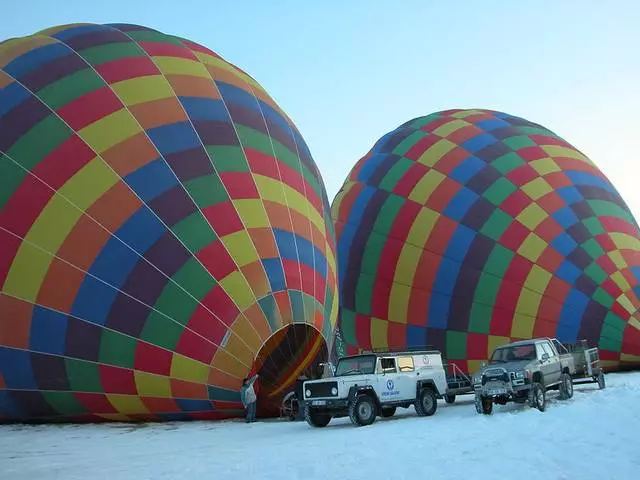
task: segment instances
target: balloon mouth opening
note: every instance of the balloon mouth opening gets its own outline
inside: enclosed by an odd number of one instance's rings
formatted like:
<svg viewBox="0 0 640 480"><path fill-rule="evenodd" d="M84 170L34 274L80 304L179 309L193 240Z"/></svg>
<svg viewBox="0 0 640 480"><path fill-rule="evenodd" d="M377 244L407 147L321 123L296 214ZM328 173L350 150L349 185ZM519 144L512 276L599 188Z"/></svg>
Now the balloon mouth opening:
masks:
<svg viewBox="0 0 640 480"><path fill-rule="evenodd" d="M320 363L328 361L328 349L325 339L316 328L307 324L290 324L277 331L263 345L254 361L253 370L260 374L257 396L257 415L263 417L272 417L279 416L283 397L295 389L297 380L302 376L309 378L319 378L321 368Z"/></svg>

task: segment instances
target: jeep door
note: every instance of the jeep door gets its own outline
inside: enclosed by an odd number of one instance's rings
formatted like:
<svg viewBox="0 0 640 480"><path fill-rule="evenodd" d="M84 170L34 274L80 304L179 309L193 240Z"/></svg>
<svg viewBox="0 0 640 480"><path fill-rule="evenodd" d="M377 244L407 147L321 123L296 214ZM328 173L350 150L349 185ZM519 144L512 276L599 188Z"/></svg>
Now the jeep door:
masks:
<svg viewBox="0 0 640 480"><path fill-rule="evenodd" d="M402 400L413 400L416 396L416 377L414 361L412 356L406 355L406 356L397 356L397 368L398 370L396 384L396 389L399 390Z"/></svg>
<svg viewBox="0 0 640 480"><path fill-rule="evenodd" d="M402 394L402 382L398 373L396 359L395 357L382 357L380 360L380 367L379 374L377 377L379 397L382 402L395 402L403 399Z"/></svg>

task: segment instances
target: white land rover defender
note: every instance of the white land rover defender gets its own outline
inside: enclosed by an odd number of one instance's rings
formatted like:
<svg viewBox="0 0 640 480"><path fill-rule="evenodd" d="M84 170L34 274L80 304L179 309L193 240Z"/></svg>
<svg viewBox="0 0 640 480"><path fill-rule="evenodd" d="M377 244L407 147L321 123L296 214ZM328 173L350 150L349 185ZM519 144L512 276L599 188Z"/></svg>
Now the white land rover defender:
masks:
<svg viewBox="0 0 640 480"><path fill-rule="evenodd" d="M333 377L303 382L305 420L313 427L325 427L334 418L349 416L353 424L363 426L372 424L377 416L388 417L393 416L397 407L407 408L413 404L418 415L429 416L435 413L437 406L437 399L447 395L447 380L441 352L432 350L423 351L383 353L369 353L341 358L337 363Z"/></svg>

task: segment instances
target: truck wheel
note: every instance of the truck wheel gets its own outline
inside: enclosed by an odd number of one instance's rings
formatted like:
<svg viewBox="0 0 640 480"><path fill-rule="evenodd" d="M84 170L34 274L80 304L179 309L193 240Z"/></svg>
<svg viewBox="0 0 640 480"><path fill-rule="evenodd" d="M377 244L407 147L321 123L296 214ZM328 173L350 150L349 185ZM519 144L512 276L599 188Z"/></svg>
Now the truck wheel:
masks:
<svg viewBox="0 0 640 480"><path fill-rule="evenodd" d="M415 410L419 416L429 416L433 415L436 411L437 407L437 399L434 391L430 388L423 388L420 392L418 396L417 400L415 404Z"/></svg>
<svg viewBox="0 0 640 480"><path fill-rule="evenodd" d="M546 408L546 393L544 387L538 382L534 382L530 391L529 398L529 403L530 407L535 408L542 412L544 412Z"/></svg>
<svg viewBox="0 0 640 480"><path fill-rule="evenodd" d="M384 418L388 418L393 416L396 412L396 407L383 407L381 411L381 416Z"/></svg>
<svg viewBox="0 0 640 480"><path fill-rule="evenodd" d="M484 397L476 394L475 399L475 405L477 413L480 414L490 415L492 412L493 402L491 397Z"/></svg>
<svg viewBox="0 0 640 480"><path fill-rule="evenodd" d="M492 413L493 403L493 399L490 397L481 397L482 413L486 415L490 415Z"/></svg>
<svg viewBox="0 0 640 480"><path fill-rule="evenodd" d="M481 396L477 395L475 397L475 405L476 411L478 414L482 414L483 413Z"/></svg>
<svg viewBox="0 0 640 480"><path fill-rule="evenodd" d="M452 394L448 394L444 396L444 399L447 404L452 404L455 402L456 396Z"/></svg>
<svg viewBox="0 0 640 480"><path fill-rule="evenodd" d="M352 424L359 426L366 426L371 424L375 421L376 415L376 408L373 399L368 395L361 395L363 394L357 396L355 400L351 404L349 408L349 414Z"/></svg>
<svg viewBox="0 0 640 480"><path fill-rule="evenodd" d="M560 397L561 399L566 400L572 398L574 393L572 377L568 373L563 373L561 378L561 382L559 387Z"/></svg>
<svg viewBox="0 0 640 480"><path fill-rule="evenodd" d="M311 407L307 405L304 410L304 415L305 419L310 426L318 428L325 427L328 425L332 418L330 414L319 413L314 411Z"/></svg>
<svg viewBox="0 0 640 480"><path fill-rule="evenodd" d="M597 381L600 390L606 388L605 376L604 375L602 371L598 372Z"/></svg>

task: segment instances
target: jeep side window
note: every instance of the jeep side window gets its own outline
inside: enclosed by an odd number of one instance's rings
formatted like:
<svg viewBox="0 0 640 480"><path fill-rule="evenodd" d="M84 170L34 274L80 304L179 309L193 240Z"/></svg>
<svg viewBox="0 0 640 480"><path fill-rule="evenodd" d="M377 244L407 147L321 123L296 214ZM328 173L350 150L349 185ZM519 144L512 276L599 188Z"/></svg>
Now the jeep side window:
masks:
<svg viewBox="0 0 640 480"><path fill-rule="evenodd" d="M381 366L383 373L395 373L396 369L395 358L381 358Z"/></svg>
<svg viewBox="0 0 640 480"><path fill-rule="evenodd" d="M398 368L400 372L407 372L414 371L414 364L413 359L410 355L406 357L398 357Z"/></svg>

